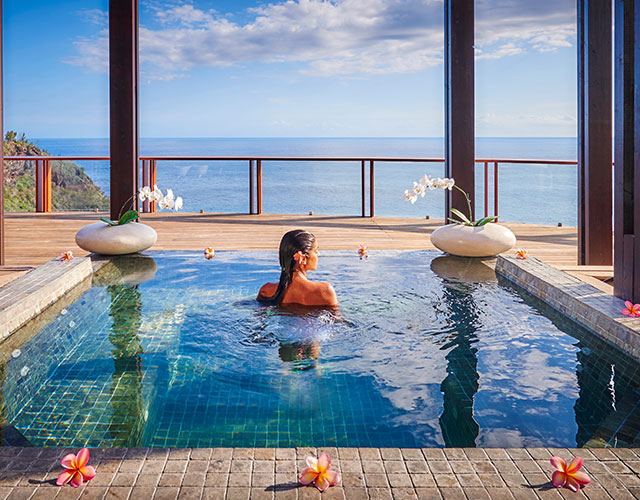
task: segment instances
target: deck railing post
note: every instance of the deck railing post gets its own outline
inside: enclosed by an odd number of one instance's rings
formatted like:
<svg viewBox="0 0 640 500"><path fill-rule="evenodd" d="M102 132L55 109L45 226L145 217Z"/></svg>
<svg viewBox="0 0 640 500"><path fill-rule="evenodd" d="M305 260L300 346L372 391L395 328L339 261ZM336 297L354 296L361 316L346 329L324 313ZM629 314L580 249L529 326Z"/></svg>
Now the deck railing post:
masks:
<svg viewBox="0 0 640 500"><path fill-rule="evenodd" d="M489 197L488 195L489 189L488 180L489 182L488 171L488 163L486 160L484 163L484 217L488 217L488 205Z"/></svg>
<svg viewBox="0 0 640 500"><path fill-rule="evenodd" d="M256 162L257 178L257 213L258 215L262 214L262 160L258 159Z"/></svg>
<svg viewBox="0 0 640 500"><path fill-rule="evenodd" d="M35 160L36 193L36 212L51 212L51 172L50 161L46 159L42 159L40 160Z"/></svg>
<svg viewBox="0 0 640 500"><path fill-rule="evenodd" d="M142 167L141 178L141 187L147 186L151 188L154 187L150 183L148 163L148 160L141 159L141 163ZM145 200L142 204L140 208L142 213L148 213L150 208L149 205L149 201Z"/></svg>
<svg viewBox="0 0 640 500"><path fill-rule="evenodd" d="M498 217L499 216L498 209L498 188L499 190L498 173L499 169L498 168L498 163L496 160L494 163L494 216ZM497 223L497 219L493 221Z"/></svg>
<svg viewBox="0 0 640 500"><path fill-rule="evenodd" d="M254 214L254 208L255 210L254 201L254 174L255 176L254 167L254 161L249 159L249 215Z"/></svg>
<svg viewBox="0 0 640 500"><path fill-rule="evenodd" d="M153 189L157 184L157 160L152 158L149 162L149 186ZM158 202L154 201L149 204L149 210L151 213L155 213L157 209L157 203Z"/></svg>
<svg viewBox="0 0 640 500"><path fill-rule="evenodd" d="M361 160L361 201L362 217L366 217L365 203L366 205L365 181L366 183L365 164L365 160Z"/></svg>
<svg viewBox="0 0 640 500"><path fill-rule="evenodd" d="M370 197L370 213L369 217L374 217L374 161L370 160L369 168L370 186L369 185L370 191L369 195Z"/></svg>

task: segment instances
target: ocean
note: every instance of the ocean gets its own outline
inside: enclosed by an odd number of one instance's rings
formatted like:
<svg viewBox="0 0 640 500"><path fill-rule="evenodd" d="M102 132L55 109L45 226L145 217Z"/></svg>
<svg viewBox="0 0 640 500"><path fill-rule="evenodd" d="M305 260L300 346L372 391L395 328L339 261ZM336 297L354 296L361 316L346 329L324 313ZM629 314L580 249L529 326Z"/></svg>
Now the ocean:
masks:
<svg viewBox="0 0 640 500"><path fill-rule="evenodd" d="M170 138L155 139L141 139L141 154L157 156L325 156L444 157L444 140L440 138ZM264 213L361 215L360 162L311 162L263 162L263 209ZM577 225L577 170L575 165L502 164L499 168L499 215L501 221L573 226ZM158 186L165 191L168 187L184 199L184 211L248 213L248 162L222 162L158 161ZM444 197L441 191L432 191L412 205L403 199L403 191L426 173L432 176L444 176L444 164L377 163L375 167L375 215L380 216L444 218ZM575 138L476 138L476 157L576 160L577 151ZM53 155L101 156L109 154L109 139L58 139L46 138L32 141ZM95 183L109 194L109 162L78 161ZM476 171L476 210L479 217L484 215L483 169L479 164ZM490 215L493 208L493 175L490 179Z"/></svg>

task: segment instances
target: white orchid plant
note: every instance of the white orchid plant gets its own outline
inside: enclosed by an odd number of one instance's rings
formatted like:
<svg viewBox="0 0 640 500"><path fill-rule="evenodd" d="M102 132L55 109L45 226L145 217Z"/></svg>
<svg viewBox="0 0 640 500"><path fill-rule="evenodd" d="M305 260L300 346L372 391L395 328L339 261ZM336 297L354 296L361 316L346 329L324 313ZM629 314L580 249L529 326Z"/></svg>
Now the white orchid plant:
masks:
<svg viewBox="0 0 640 500"><path fill-rule="evenodd" d="M448 218L448 220L456 224L471 226L482 226L490 222L494 221L499 217L495 216L485 217L477 221L474 221L469 195L462 189L456 185L453 178L435 178L425 175L417 182L413 182L413 187L404 191L404 199L414 204L419 196L424 197L427 191L437 189L444 190L448 189L450 191L454 188L461 192L465 197L469 212L469 217L465 216L462 212L452 207L450 211L456 218Z"/></svg>
<svg viewBox="0 0 640 500"><path fill-rule="evenodd" d="M162 210L178 210L182 208L183 204L183 199L179 196L175 199L172 189L167 189L166 195L159 189L157 185L153 185L153 189L148 186L142 187L137 194L140 202L148 201L149 202L158 202L158 207ZM139 214L137 210L129 210L120 216L118 221L113 221L103 216L101 220L111 226L123 225L134 221L139 218Z"/></svg>

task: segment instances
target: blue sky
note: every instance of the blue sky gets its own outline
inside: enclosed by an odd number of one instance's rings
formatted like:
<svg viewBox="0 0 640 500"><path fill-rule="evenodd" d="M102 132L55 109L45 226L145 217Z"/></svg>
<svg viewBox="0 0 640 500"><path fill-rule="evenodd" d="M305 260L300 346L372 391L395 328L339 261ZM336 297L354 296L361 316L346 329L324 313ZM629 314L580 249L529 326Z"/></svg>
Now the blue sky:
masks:
<svg viewBox="0 0 640 500"><path fill-rule="evenodd" d="M215 0L140 0L141 97L141 137L439 137L443 135L443 0L293 0L283 1ZM24 132L30 137L108 137L108 89L107 0L30 1L4 0L4 70L5 128ZM478 136L576 136L576 79L575 0L476 0L476 132Z"/></svg>

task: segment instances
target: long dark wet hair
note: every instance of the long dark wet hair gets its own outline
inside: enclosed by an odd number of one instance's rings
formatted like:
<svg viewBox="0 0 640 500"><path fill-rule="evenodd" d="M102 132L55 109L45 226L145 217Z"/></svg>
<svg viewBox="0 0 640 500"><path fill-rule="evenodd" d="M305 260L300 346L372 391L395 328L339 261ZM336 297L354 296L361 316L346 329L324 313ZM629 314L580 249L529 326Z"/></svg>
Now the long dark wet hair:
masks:
<svg viewBox="0 0 640 500"><path fill-rule="evenodd" d="M274 295L270 297L258 296L257 300L263 303L276 305L280 304L292 280L292 276L297 264L293 256L300 250L308 258L309 254L313 248L316 238L312 233L300 229L287 232L283 237L280 243L279 252L279 258L281 269L280 280L276 291Z"/></svg>

